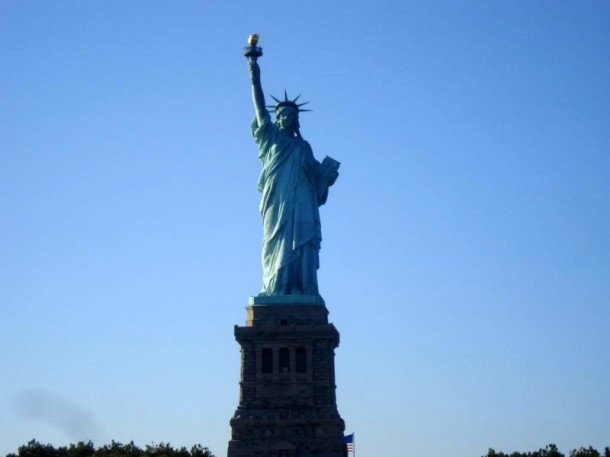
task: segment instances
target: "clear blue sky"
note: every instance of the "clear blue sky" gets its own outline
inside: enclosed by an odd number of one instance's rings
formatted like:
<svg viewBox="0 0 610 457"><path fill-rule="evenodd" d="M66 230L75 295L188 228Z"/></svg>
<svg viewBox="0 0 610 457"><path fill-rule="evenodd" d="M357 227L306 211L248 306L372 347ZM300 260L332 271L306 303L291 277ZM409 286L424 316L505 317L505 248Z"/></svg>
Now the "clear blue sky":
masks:
<svg viewBox="0 0 610 457"><path fill-rule="evenodd" d="M491 447L503 451L534 450L554 442L565 452L589 444L599 449L610 444L610 1L377 1L373 2L67 1L2 0L0 10L0 456L33 438L59 445L91 438L96 445L133 440L141 446L162 441L178 446L202 443L220 457L226 455L230 419L238 403L239 347L233 338L233 325L243 325L248 297L259 292L261 231L256 183L260 167L249 129L253 113L247 67L242 52L248 34L259 31L265 54L260 60L265 94L302 94L314 111L301 116L302 132L320 159L327 154L342 162L341 175L322 210L323 236L319 287L342 338L336 354L338 407L361 457L386 455L480 457Z"/></svg>

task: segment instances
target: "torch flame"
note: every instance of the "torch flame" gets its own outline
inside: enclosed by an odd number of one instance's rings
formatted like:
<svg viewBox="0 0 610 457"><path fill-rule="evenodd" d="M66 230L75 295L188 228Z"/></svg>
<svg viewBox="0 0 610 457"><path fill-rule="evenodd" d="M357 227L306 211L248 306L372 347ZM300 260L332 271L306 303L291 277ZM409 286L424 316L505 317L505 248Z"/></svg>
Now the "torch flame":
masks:
<svg viewBox="0 0 610 457"><path fill-rule="evenodd" d="M257 45L259 36L258 34L253 34L249 36L248 40L248 44L253 47Z"/></svg>

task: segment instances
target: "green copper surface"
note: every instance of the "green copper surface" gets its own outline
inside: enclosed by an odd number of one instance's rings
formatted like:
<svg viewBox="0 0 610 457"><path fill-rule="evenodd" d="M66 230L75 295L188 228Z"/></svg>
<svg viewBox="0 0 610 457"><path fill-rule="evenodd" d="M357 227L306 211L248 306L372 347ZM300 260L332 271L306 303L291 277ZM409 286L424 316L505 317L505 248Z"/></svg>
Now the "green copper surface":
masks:
<svg viewBox="0 0 610 457"><path fill-rule="evenodd" d="M296 108L283 106L275 112L274 122L266 108L261 82L259 65L257 59L261 55L247 56L252 85L253 101L256 115L251 126L253 136L258 147L258 156L263 166L258 181L258 188L262 195L260 208L263 224L263 248L262 252L263 280L262 296L289 295L319 296L317 276L321 238L319 206L326 202L328 191L338 177L339 162L328 157L321 162L315 159L311 146L301 137L298 105L292 101Z"/></svg>

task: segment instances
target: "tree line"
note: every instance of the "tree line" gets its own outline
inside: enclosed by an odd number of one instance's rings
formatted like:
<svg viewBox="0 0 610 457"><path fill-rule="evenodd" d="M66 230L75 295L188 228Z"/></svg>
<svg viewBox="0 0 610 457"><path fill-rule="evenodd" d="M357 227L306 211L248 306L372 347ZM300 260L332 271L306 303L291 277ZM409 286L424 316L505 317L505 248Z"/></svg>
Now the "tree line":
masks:
<svg viewBox="0 0 610 457"><path fill-rule="evenodd" d="M42 444L34 439L19 447L17 453L9 453L5 457L216 457L207 447L197 444L188 449L184 447L175 449L168 443L146 445L143 449L131 442L124 444L113 440L110 445L105 445L96 449L91 441L78 443L56 448L50 444ZM514 452L510 453L498 452L491 448L484 457L566 457L554 444L549 444L543 449L531 452ZM569 451L568 457L610 457L610 447L605 447L603 454L589 445L588 449L583 447Z"/></svg>
<svg viewBox="0 0 610 457"><path fill-rule="evenodd" d="M509 454L502 452L496 452L494 449L490 448L488 452L484 457L566 457L565 454L561 453L555 444L549 444L543 449L539 449L538 451L528 452L513 452ZM587 448L581 447L582 448L571 450L567 457L610 457L610 447L605 447L603 455L591 446Z"/></svg>
<svg viewBox="0 0 610 457"><path fill-rule="evenodd" d="M5 457L215 457L209 449L199 444L194 445L188 450L185 446L175 450L169 443L165 443L146 445L144 449L140 448L132 441L127 444L123 444L113 440L110 445L105 445L96 449L91 441L78 443L56 448L50 444L42 444L34 439L19 447L17 453L9 453Z"/></svg>

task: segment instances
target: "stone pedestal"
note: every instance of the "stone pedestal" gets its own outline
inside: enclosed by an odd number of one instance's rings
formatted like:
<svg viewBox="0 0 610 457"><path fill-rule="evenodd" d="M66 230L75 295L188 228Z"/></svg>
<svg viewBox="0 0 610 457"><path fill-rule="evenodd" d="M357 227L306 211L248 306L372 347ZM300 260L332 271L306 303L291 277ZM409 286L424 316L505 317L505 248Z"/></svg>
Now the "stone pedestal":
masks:
<svg viewBox="0 0 610 457"><path fill-rule="evenodd" d="M328 312L320 296L275 296L271 297L252 297L247 308L246 326L235 326L235 337L241 348L241 373L239 405L231 421L232 437L228 447L228 457L344 457L343 437L344 423L337 411L335 389L334 350L339 345L339 334L333 325L328 323Z"/></svg>

